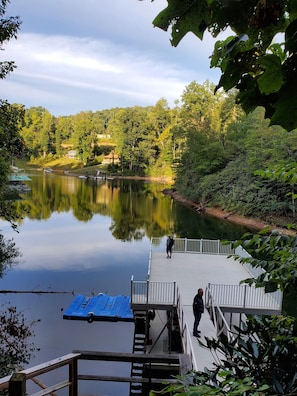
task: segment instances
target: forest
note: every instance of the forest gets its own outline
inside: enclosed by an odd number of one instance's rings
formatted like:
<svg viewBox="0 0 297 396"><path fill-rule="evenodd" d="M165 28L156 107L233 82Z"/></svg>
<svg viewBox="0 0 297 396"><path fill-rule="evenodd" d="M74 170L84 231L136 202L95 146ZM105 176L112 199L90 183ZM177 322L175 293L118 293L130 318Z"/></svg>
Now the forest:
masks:
<svg viewBox="0 0 297 396"><path fill-rule="evenodd" d="M173 179L173 188L186 198L204 207L218 207L229 212L261 218L281 226L290 224L294 228L296 207L294 185L294 167L297 160L297 131L293 130L289 132L277 125L270 126L263 108L259 107L247 115L236 102L236 92L232 90L227 93L221 90L214 95L215 86L207 80L202 85L194 81L186 86L179 100L176 99L174 108L170 108L166 99L162 98L153 106L143 107L115 108L92 112L83 112L73 115L56 117L43 107L32 107L24 110L24 115L19 127L26 147L25 154L31 164L45 165L51 160L74 156L81 166L101 165L105 157L109 158L108 173L125 176L163 177ZM17 109L22 106L14 105Z"/></svg>

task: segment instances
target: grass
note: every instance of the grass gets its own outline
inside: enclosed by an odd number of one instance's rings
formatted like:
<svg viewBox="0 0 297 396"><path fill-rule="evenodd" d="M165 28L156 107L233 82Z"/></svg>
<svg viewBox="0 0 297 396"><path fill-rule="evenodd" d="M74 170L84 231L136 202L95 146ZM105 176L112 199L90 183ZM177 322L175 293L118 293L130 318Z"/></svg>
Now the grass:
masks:
<svg viewBox="0 0 297 396"><path fill-rule="evenodd" d="M91 174L95 173L99 169L106 171L106 168L101 165L83 166L82 162L76 159L68 158L61 158L57 159L47 159L39 160L32 162L19 159L14 161L14 164L21 169L25 169L29 167L39 168L43 168L43 169L47 167L57 171L68 171L71 173L80 174L84 174L87 172Z"/></svg>

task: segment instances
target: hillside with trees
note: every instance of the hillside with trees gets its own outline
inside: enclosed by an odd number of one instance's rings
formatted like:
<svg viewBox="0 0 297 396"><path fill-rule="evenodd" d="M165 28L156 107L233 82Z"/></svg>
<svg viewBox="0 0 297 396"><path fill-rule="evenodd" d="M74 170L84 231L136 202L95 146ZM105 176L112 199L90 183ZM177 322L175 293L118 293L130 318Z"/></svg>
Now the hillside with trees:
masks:
<svg viewBox="0 0 297 396"><path fill-rule="evenodd" d="M174 179L173 187L184 197L199 204L201 208L210 207L218 207L226 211L243 215L258 217L282 225L295 223L295 193L293 183L288 183L287 177L272 177L273 172L297 161L297 130L288 132L281 127L274 125L270 126L262 107L258 107L247 116L236 102L236 91L214 93L215 86L207 80L202 85L194 81L186 86L179 101L177 100L174 108L170 108L166 99L162 98L153 106L146 107L116 108L93 112L83 112L70 116L53 117L46 109L41 107L25 109L24 118L21 125L21 135L25 143L27 157L32 164L45 164L56 157L62 159L73 155L82 166L97 165L101 167L104 161L109 173L122 176L165 177Z"/></svg>

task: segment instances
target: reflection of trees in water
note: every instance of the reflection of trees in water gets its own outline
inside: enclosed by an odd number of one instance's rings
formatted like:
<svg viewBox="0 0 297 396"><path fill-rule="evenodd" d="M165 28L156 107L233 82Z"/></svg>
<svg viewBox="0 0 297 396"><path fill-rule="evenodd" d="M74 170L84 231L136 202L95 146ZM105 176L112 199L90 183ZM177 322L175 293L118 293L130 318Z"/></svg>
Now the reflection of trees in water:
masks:
<svg viewBox="0 0 297 396"><path fill-rule="evenodd" d="M82 180L74 177L57 175L52 174L48 175L41 174L29 176L33 179L31 183L32 191L27 195L23 196L23 200L15 203L18 214L22 217L27 217L31 219L44 220L49 219L54 212L67 212L72 210L74 216L77 220L87 222L91 220L95 214L112 218L110 230L115 238L125 241L140 240L145 236L149 237L159 237L170 233L181 237L218 239L235 239L240 237L245 230L241 227L234 226L211 217L197 214L187 207L181 205L162 193L165 186L161 184L141 181L119 180L108 180L102 183L91 180Z"/></svg>
<svg viewBox="0 0 297 396"><path fill-rule="evenodd" d="M72 210L74 216L77 220L87 222L91 220L95 214L112 217L111 232L115 238L125 241L134 240L141 240L147 233L148 237L165 234L168 227L168 219L169 201L161 194L162 186L158 184L148 183L141 181L114 180L101 183L91 180L81 180L77 178L66 176L40 174L31 176L32 180L31 184L32 190L30 194L24 196L23 200L16 203L17 212L22 218L27 217L31 219L43 220L50 219L52 212L65 212Z"/></svg>

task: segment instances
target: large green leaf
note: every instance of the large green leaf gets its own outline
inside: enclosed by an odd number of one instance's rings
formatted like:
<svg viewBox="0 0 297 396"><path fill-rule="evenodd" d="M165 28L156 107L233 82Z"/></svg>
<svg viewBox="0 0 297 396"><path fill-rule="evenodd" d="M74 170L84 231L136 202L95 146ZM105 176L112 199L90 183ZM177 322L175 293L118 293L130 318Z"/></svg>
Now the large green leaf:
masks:
<svg viewBox="0 0 297 396"><path fill-rule="evenodd" d="M297 20L293 20L293 22L289 24L289 25L286 30L285 35L285 50L289 52L290 53L296 52L297 50L297 39L296 35L297 25Z"/></svg>
<svg viewBox="0 0 297 396"><path fill-rule="evenodd" d="M275 111L271 118L271 124L276 124L280 125L287 130L290 131L297 128L297 116L296 118L297 110L297 103L296 86L290 88L292 89L287 88L285 93L284 91L281 96L275 105Z"/></svg>
<svg viewBox="0 0 297 396"><path fill-rule="evenodd" d="M270 54L272 55L267 55L261 58L259 62L260 67L264 69L263 73L258 79L258 84L260 92L264 94L268 94L279 91L284 82L282 72L280 59L278 56Z"/></svg>
<svg viewBox="0 0 297 396"><path fill-rule="evenodd" d="M204 32L210 22L206 19L209 18L208 2L204 0L195 0L183 2L179 0L168 0L168 6L157 15L153 22L153 25L167 31L170 25L172 26L172 37L171 42L173 46L177 46L184 36L189 32L193 33L202 40Z"/></svg>

